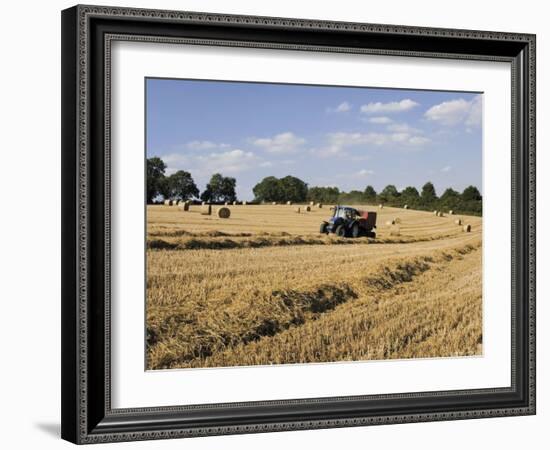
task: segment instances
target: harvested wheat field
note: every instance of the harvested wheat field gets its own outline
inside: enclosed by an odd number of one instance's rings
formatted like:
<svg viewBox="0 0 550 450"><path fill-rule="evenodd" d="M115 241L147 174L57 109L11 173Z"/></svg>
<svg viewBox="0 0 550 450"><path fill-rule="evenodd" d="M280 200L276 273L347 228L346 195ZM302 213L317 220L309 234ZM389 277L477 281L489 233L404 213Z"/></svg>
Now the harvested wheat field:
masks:
<svg viewBox="0 0 550 450"><path fill-rule="evenodd" d="M481 354L482 342L481 255L482 218L456 215L437 216L430 212L371 206L357 208L377 211L377 238L340 238L318 234L319 224L330 217L330 205L314 206L306 213L304 205L230 205L230 218L219 218L214 205L212 215L201 215L202 206L191 205L188 212L176 206L155 205L147 207L147 367L151 369L188 368L406 358L465 356ZM471 225L467 233L464 225Z"/></svg>

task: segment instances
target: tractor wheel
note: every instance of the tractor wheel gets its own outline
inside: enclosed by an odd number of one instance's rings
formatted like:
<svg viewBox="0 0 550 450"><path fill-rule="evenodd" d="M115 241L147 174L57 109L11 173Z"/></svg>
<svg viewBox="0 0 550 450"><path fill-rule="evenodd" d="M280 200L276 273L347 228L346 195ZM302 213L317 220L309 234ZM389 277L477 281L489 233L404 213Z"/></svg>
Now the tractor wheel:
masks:
<svg viewBox="0 0 550 450"><path fill-rule="evenodd" d="M327 234L327 225L329 225L325 222L323 222L322 224L321 222L320 229L320 233L323 234Z"/></svg>
<svg viewBox="0 0 550 450"><path fill-rule="evenodd" d="M338 225L335 230L335 234L339 237L345 237L346 235L346 231L344 225Z"/></svg>
<svg viewBox="0 0 550 450"><path fill-rule="evenodd" d="M352 233L351 233L353 238L358 238L360 233L359 225L358 224L354 224L352 228Z"/></svg>

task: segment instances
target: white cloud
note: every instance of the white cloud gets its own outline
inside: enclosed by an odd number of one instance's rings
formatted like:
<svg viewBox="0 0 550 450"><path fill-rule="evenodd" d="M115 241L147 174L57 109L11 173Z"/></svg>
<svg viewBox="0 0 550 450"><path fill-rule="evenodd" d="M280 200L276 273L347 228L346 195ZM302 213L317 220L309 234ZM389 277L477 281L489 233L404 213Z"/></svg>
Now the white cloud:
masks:
<svg viewBox="0 0 550 450"><path fill-rule="evenodd" d="M247 152L240 149L234 149L226 152L216 153L211 153L207 155L200 155L195 158L195 162L198 163L200 170L206 170L212 172L238 173L249 169L257 165L259 161L253 152Z"/></svg>
<svg viewBox="0 0 550 450"><path fill-rule="evenodd" d="M219 172L223 174L234 174L255 169L264 163L263 167L268 167L264 164L269 163L263 160L252 152L239 149L233 149L227 151L185 155L174 153L160 156L167 165L166 174L170 175L178 170L183 170L190 171L192 175L200 180L205 177L209 177L213 173Z"/></svg>
<svg viewBox="0 0 550 450"><path fill-rule="evenodd" d="M185 147L192 150L205 150L222 149L232 147L228 144L222 143L216 143L211 141L205 140L203 141L197 140L186 143Z"/></svg>
<svg viewBox="0 0 550 450"><path fill-rule="evenodd" d="M482 100L481 95L477 95L470 101L461 98L444 102L433 106L426 111L424 115L428 120L437 122L447 126L454 126L462 123L469 127L478 127L481 125L482 113Z"/></svg>
<svg viewBox="0 0 550 450"><path fill-rule="evenodd" d="M442 168L441 171L442 172L446 173L451 171L452 167L450 166L446 166Z"/></svg>
<svg viewBox="0 0 550 450"><path fill-rule="evenodd" d="M374 117L368 118L367 122L374 124L389 124L393 122L389 117L383 116L376 116L378 117Z"/></svg>
<svg viewBox="0 0 550 450"><path fill-rule="evenodd" d="M431 139L428 138L423 136L413 136L408 139L408 144L415 146L419 146L430 143Z"/></svg>
<svg viewBox="0 0 550 450"><path fill-rule="evenodd" d="M348 112L352 109L352 105L349 102L345 101L341 103L336 107L334 108L329 107L327 110L328 113L341 113Z"/></svg>
<svg viewBox="0 0 550 450"><path fill-rule="evenodd" d="M398 102L390 102L386 103L378 102L372 102L361 106L361 112L366 114L385 113L396 113L406 111L411 109L419 105L418 103L410 99L404 99Z"/></svg>
<svg viewBox="0 0 550 450"><path fill-rule="evenodd" d="M399 145L411 147L417 147L432 142L429 138L415 134L413 131L382 133L381 132L355 133L339 132L327 134L327 145L318 149L312 149L311 153L321 157L341 156L346 154L345 150L350 147L369 146L381 147L387 145Z"/></svg>
<svg viewBox="0 0 550 450"><path fill-rule="evenodd" d="M359 171L355 174L355 175L359 177L367 177L374 174L374 172L373 170L363 169Z"/></svg>
<svg viewBox="0 0 550 450"><path fill-rule="evenodd" d="M283 132L272 137L252 139L252 144L265 150L271 153L292 153L298 150L306 141L306 140L297 136L291 132Z"/></svg>
<svg viewBox="0 0 550 450"><path fill-rule="evenodd" d="M350 103L346 102L342 102L336 109L336 112L345 112L350 111L352 107Z"/></svg>
<svg viewBox="0 0 550 450"><path fill-rule="evenodd" d="M393 132L400 133L418 134L422 134L424 132L421 130L413 127L405 123L395 123L387 126L386 129Z"/></svg>

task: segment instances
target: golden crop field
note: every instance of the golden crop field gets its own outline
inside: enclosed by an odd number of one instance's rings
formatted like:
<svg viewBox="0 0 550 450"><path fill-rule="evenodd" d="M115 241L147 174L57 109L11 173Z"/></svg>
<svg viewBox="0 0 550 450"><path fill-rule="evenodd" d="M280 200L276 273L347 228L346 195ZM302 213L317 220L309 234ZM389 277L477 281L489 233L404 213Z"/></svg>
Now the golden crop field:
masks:
<svg viewBox="0 0 550 450"><path fill-rule="evenodd" d="M212 215L200 215L201 207L192 205L188 212L174 206L147 206L147 368L152 369L187 368L383 359L441 357L479 355L482 349L482 291L481 287L482 221L480 217L453 215L436 216L430 212L370 206L356 207L378 213L376 238L341 238L319 234L319 224L331 216L327 206L304 213L304 205L230 205L231 218L217 218L215 205ZM471 232L463 232L463 224L471 225ZM393 219L399 224L385 225Z"/></svg>

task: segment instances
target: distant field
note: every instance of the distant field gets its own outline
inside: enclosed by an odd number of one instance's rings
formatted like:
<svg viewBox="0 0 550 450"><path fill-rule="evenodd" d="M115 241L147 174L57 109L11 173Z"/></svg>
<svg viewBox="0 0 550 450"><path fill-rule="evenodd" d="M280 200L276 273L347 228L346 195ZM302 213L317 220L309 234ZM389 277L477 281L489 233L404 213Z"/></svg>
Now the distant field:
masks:
<svg viewBox="0 0 550 450"><path fill-rule="evenodd" d="M185 212L174 206L147 206L147 365L150 369L272 364L423 357L461 356L481 354L482 343L481 324L481 238L482 218L450 215L438 218L432 213L392 208L359 207L378 212L377 238L350 239L319 235L319 223L331 215L328 207L298 214L294 210L298 205L232 205L230 219L219 219L215 214L203 216L198 205ZM469 234L454 222L458 217L472 228ZM386 222L398 218L401 224L387 227Z"/></svg>

